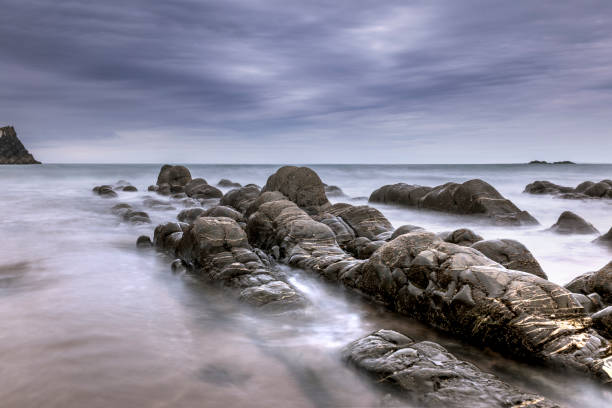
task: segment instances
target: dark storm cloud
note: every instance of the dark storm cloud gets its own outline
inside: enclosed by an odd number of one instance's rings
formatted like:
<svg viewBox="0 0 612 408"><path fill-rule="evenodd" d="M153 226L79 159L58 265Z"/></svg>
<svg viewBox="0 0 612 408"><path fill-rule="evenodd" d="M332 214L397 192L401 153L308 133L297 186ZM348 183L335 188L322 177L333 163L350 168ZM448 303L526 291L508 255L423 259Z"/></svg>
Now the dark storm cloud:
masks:
<svg viewBox="0 0 612 408"><path fill-rule="evenodd" d="M199 159L187 153L202 147L219 154L198 161L388 161L463 162L523 160L526 141L534 152L564 140L569 151L573 132L580 131L582 140L592 142L595 156L585 149L577 160L604 161L602 147L610 146L610 121L607 110L612 98L612 4L608 1L386 1L272 1L120 0L94 1L0 0L2 19L0 26L0 120L15 124L34 151L38 147L49 160L116 160L147 161L167 158L142 151L142 143L169 150L167 160ZM482 141L503 145L512 139L516 146L502 152L482 147ZM451 152L440 151L440 146L452 146ZM407 157L406 152L418 153L418 159ZM120 149L132 156L116 155ZM319 144L330 146L323 153Z"/></svg>

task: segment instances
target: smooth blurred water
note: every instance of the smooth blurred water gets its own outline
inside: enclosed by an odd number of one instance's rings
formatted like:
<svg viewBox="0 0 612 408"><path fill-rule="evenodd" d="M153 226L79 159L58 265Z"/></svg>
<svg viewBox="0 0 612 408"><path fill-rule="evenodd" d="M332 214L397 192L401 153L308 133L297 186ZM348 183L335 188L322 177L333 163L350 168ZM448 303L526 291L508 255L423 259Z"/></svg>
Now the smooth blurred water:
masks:
<svg viewBox="0 0 612 408"><path fill-rule="evenodd" d="M378 406L383 392L341 364L339 348L364 334L381 328L396 329L418 340L438 341L457 355L513 383L551 396L572 406L597 407L611 397L594 384L507 359L488 350L480 350L436 332L404 316L397 316L302 271L287 269L292 281L313 303L303 314L286 318L257 315L233 302L224 292L211 287L191 276L172 276L168 259L151 251L137 251L133 242L139 234L151 235L155 224L175 218L177 211L148 210L154 224L134 226L122 222L108 211L116 201L129 202L138 207L147 194L146 187L155 182L160 165L46 165L38 166L0 166L0 238L0 407L202 407L259 406L263 407ZM521 194L525 184L541 178L568 186L584 181L612 178L612 165L540 166L516 165L407 165L403 166L312 165L326 183L340 186L351 198L331 199L339 202L367 196L380 185L399 182L433 185L479 177L487 181L542 223L540 227L516 228L491 227L470 218L389 206L378 206L396 227L409 222L437 232L467 226L487 238L516 238L528 246L553 281L562 284L581 273L600 268L612 258L610 251L590 243L594 236L559 236L544 232L563 210L573 210L604 232L612 226L611 203L603 200L573 201ZM188 165L193 175L214 184L221 178L262 185L279 165ZM90 193L92 186L121 180L127 180L139 188L139 193L120 193L119 199L103 199Z"/></svg>

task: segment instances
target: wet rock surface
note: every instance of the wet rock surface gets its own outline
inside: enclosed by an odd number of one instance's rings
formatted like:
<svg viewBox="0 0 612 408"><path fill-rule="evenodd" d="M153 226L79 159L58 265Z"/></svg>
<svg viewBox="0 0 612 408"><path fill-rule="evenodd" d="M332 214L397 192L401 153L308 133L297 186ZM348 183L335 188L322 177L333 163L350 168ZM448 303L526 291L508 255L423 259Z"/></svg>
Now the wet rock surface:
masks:
<svg viewBox="0 0 612 408"><path fill-rule="evenodd" d="M384 186L374 191L369 198L370 202L401 205L451 213L479 215L490 219L493 223L501 225L533 225L539 223L528 212L522 211L509 200L505 199L494 187L479 179L473 179L460 184L451 182L435 187L427 187L402 183Z"/></svg>
<svg viewBox="0 0 612 408"><path fill-rule="evenodd" d="M560 407L556 403L538 395L523 392L490 374L483 372L472 364L459 360L439 344L428 341L417 342L397 332L389 330L380 330L353 342L343 349L343 358L351 365L370 376L378 383L389 386L398 396L422 407L519 407Z"/></svg>
<svg viewBox="0 0 612 408"><path fill-rule="evenodd" d="M612 304L612 261L602 268L597 271L592 272L588 272L574 279L569 283L564 286L572 292L588 295L593 293L597 293L605 304Z"/></svg>
<svg viewBox="0 0 612 408"><path fill-rule="evenodd" d="M465 228L461 228L453 231L448 231L437 234L443 241L463 246L470 246L477 242L482 241L483 237L477 234L473 231Z"/></svg>
<svg viewBox="0 0 612 408"><path fill-rule="evenodd" d="M241 184L236 182L234 182L228 179L223 178L216 184L218 185L216 186L228 188L226 187L232 187L236 188L237 187L241 187Z"/></svg>
<svg viewBox="0 0 612 408"><path fill-rule="evenodd" d="M312 169L305 167L285 166L280 168L272 175L268 179L265 186L263 187L262 192L273 191L277 191L281 193L300 207L309 210L313 210L317 211L330 206L325 191L325 186L317 174Z"/></svg>
<svg viewBox="0 0 612 408"><path fill-rule="evenodd" d="M4 127L0 127L0 164L40 164L26 148L19 139L15 130L12 126L8 126Z"/></svg>
<svg viewBox="0 0 612 408"><path fill-rule="evenodd" d="M98 186L95 186L92 190L94 193L102 197L109 198L113 198L118 196L116 192L114 191L112 186L108 185L102 185Z"/></svg>
<svg viewBox="0 0 612 408"><path fill-rule="evenodd" d="M536 181L527 185L525 188L524 193L535 194L542 194L553 195L559 198L568 199L583 199L604 198L608 199L612 198L612 180L603 180L599 182L585 181L574 188L565 186L558 185L548 181Z"/></svg>
<svg viewBox="0 0 612 408"><path fill-rule="evenodd" d="M282 311L303 307L306 299L294 288L283 280L282 273L271 267L266 258L260 258L250 245L246 233L235 220L227 217L214 217L200 216L194 220L192 224L178 223L169 223L158 226L155 230L154 243L157 248L179 258L189 268L212 282L235 290L239 299L258 308L273 311Z"/></svg>
<svg viewBox="0 0 612 408"><path fill-rule="evenodd" d="M593 242L599 245L607 246L611 248L612 248L612 228L610 228L610 230L605 234L595 239Z"/></svg>
<svg viewBox="0 0 612 408"><path fill-rule="evenodd" d="M485 240L474 243L471 247L479 251L489 258L509 269L526 272L547 280L547 276L531 252L522 244L516 240L504 239L498 240Z"/></svg>
<svg viewBox="0 0 612 408"><path fill-rule="evenodd" d="M548 231L560 234L596 234L600 232L591 224L576 214L570 211L564 211L560 216L555 224L550 227Z"/></svg>

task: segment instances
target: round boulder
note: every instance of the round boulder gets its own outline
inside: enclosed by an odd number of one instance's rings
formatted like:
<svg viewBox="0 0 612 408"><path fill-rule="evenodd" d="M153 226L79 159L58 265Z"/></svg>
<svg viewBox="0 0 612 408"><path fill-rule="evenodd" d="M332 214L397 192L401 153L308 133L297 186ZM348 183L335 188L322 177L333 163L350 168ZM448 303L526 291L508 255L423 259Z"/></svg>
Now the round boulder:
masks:
<svg viewBox="0 0 612 408"><path fill-rule="evenodd" d="M477 250L492 260L501 264L508 269L516 270L530 273L547 280L547 276L536 259L528 249L521 243L517 241L508 239L501 239L499 240L483 240L475 243L470 247Z"/></svg>
<svg viewBox="0 0 612 408"><path fill-rule="evenodd" d="M171 186L184 186L189 183L192 179L190 172L186 167L180 166L164 165L160 170L156 184L160 186L163 184L167 184Z"/></svg>
<svg viewBox="0 0 612 408"><path fill-rule="evenodd" d="M599 232L594 226L576 214L570 211L564 211L555 224L547 230L553 232L560 234L595 234Z"/></svg>

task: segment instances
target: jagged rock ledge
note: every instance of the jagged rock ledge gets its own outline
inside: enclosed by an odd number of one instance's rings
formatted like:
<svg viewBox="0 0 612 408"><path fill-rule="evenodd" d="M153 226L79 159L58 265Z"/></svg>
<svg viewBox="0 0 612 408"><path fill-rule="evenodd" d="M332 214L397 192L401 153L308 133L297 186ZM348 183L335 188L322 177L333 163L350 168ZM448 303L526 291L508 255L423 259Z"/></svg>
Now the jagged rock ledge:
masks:
<svg viewBox="0 0 612 408"><path fill-rule="evenodd" d="M17 136L15 129L12 126L0 127L0 164L41 164L39 161L35 160L33 156L24 146Z"/></svg>

